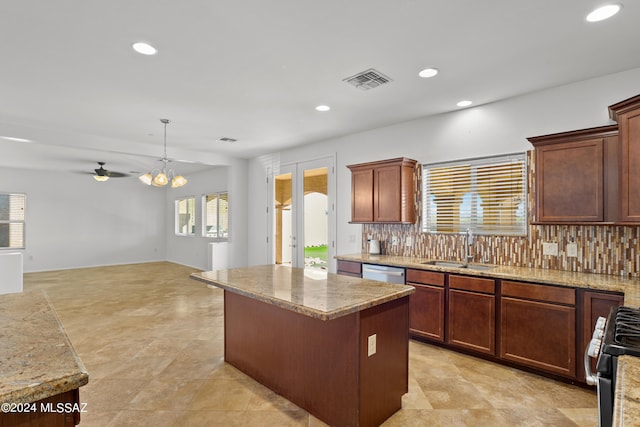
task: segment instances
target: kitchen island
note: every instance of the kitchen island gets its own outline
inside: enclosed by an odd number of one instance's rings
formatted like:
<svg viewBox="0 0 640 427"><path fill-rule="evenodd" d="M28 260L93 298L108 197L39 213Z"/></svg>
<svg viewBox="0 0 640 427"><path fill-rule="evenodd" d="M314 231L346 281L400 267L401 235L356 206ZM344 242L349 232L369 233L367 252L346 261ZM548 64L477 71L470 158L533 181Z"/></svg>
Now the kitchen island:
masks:
<svg viewBox="0 0 640 427"><path fill-rule="evenodd" d="M88 383L88 374L70 342L54 310L42 290L0 295L0 403L2 407L0 414L0 426L28 425L47 426L72 426L80 423L80 415L84 408L79 399L79 388Z"/></svg>
<svg viewBox="0 0 640 427"><path fill-rule="evenodd" d="M408 358L409 296L415 289L410 286L384 283L311 270L274 265L252 267L191 274L193 279L224 289L225 343L225 361L332 426L377 426L401 408L401 398L408 390Z"/></svg>

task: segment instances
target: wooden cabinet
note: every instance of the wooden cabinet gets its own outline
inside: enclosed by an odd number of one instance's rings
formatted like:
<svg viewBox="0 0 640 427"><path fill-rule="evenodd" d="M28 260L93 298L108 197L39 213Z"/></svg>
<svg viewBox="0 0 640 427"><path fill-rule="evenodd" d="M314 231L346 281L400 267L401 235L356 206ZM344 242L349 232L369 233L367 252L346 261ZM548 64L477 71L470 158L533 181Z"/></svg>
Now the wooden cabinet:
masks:
<svg viewBox="0 0 640 427"><path fill-rule="evenodd" d="M583 354L589 343L592 337L597 319L601 316L606 318L609 314L611 308L623 305L624 298L623 294L590 290L581 291L582 310L581 329L581 339L579 342L578 355ZM578 379L585 382L585 374L583 364L578 363ZM591 358L591 370L595 373L597 359Z"/></svg>
<svg viewBox="0 0 640 427"><path fill-rule="evenodd" d="M568 377L576 377L576 289L507 281L502 281L500 344L500 358Z"/></svg>
<svg viewBox="0 0 640 427"><path fill-rule="evenodd" d="M495 355L495 281L490 279L453 275L449 275L447 321L447 343L453 346L460 347L484 354Z"/></svg>
<svg viewBox="0 0 640 427"><path fill-rule="evenodd" d="M528 138L535 148L535 223L576 223L613 222L617 220L618 164L618 127L613 125L595 128L536 137Z"/></svg>
<svg viewBox="0 0 640 427"><path fill-rule="evenodd" d="M408 285L414 286L416 290L410 297L409 307L410 319L410 334L418 336L439 342L444 342L445 294L444 286L445 284L445 274L443 273L420 270L407 269L406 274L406 281Z"/></svg>
<svg viewBox="0 0 640 427"><path fill-rule="evenodd" d="M337 274L339 274L356 277L362 277L362 265L360 262L339 260L337 262Z"/></svg>
<svg viewBox="0 0 640 427"><path fill-rule="evenodd" d="M619 217L619 223L640 223L640 180L640 95L639 95L609 106L610 117L618 123L619 131L620 182L619 204L620 208Z"/></svg>
<svg viewBox="0 0 640 427"><path fill-rule="evenodd" d="M415 204L414 174L417 161L405 158L387 160L346 166L352 171L352 223L416 223Z"/></svg>

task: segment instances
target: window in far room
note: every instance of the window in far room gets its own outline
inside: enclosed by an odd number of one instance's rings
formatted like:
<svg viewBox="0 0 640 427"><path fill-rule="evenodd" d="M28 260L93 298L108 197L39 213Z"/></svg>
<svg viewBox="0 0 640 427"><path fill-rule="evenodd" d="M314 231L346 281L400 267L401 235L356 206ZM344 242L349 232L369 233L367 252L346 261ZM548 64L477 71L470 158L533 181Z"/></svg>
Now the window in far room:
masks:
<svg viewBox="0 0 640 427"><path fill-rule="evenodd" d="M228 192L214 193L203 195L203 236L224 241L228 240L229 234L229 213Z"/></svg>
<svg viewBox="0 0 640 427"><path fill-rule="evenodd" d="M26 195L13 193L0 193L0 249L25 249L25 203Z"/></svg>
<svg viewBox="0 0 640 427"><path fill-rule="evenodd" d="M195 236L195 197L190 196L187 197L176 199L175 204L175 234L179 236Z"/></svg>

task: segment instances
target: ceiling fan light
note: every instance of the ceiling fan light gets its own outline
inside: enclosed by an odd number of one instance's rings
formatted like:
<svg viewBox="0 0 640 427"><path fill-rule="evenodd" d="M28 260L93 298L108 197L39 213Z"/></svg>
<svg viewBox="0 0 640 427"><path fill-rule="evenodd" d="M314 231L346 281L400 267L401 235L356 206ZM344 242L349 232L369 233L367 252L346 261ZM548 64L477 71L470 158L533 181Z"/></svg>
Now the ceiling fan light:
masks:
<svg viewBox="0 0 640 427"><path fill-rule="evenodd" d="M153 178L152 183L155 186L159 187L164 186L168 184L168 180L167 176L164 171L162 172L161 172Z"/></svg>
<svg viewBox="0 0 640 427"><path fill-rule="evenodd" d="M139 176L139 180L146 185L151 185L153 177L152 176L149 172Z"/></svg>
<svg viewBox="0 0 640 427"><path fill-rule="evenodd" d="M109 178L108 176L104 175L93 175L93 176L96 181L103 182L107 181Z"/></svg>
<svg viewBox="0 0 640 427"><path fill-rule="evenodd" d="M183 186L187 183L187 179L180 175L178 175L172 179L171 187L174 188L182 187Z"/></svg>

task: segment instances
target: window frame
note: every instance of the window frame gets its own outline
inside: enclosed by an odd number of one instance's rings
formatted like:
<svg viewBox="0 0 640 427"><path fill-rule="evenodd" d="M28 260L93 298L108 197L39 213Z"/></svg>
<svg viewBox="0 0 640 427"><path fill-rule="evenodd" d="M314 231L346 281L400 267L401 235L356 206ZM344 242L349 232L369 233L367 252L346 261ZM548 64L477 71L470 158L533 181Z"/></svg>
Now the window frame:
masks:
<svg viewBox="0 0 640 427"><path fill-rule="evenodd" d="M468 229L479 235L508 236L520 237L528 235L528 169L526 152L513 153L443 162L430 163L422 165L422 218L421 231L430 234L458 234L464 232ZM494 224L478 222L483 212L478 207L478 200L482 198L478 190L480 180L477 173L481 168L511 164L521 166L521 181L514 179L510 181L519 190L509 194L517 195L518 199L513 199L519 203L513 205L513 212L507 217L513 221ZM430 191L430 181L431 175L429 171L438 168L462 168L469 167L468 183L459 184L462 190L465 184L471 188L461 198L459 193L455 192L456 175L455 171L451 171L451 177L448 182L453 182L454 189L448 197L468 200L459 202L456 213L450 217L450 224L451 230L438 229L438 223L432 224L434 203L428 199L434 197ZM508 189L508 184L489 188L488 194L501 194L500 189ZM468 224L463 223L463 211L461 207L464 202L468 207L464 211ZM500 215L493 214L490 219L499 219ZM453 204L449 204L449 209L456 210Z"/></svg>
<svg viewBox="0 0 640 427"><path fill-rule="evenodd" d="M230 235L230 212L229 193L226 189L225 191L220 191L203 194L201 199L202 203L202 237L210 239L214 241L229 241ZM220 226L221 220L220 207L221 209L220 203L216 203L216 236L209 235L208 230L209 225L208 223L207 200L208 197L213 196L219 200L222 195L226 196L227 207L226 212L226 221L227 225L226 236L220 236L221 227Z"/></svg>
<svg viewBox="0 0 640 427"><path fill-rule="evenodd" d="M185 237L193 237L197 234L195 228L197 223L196 212L197 212L196 205L196 197L191 195L192 196L184 196L176 198L174 204L174 231L176 236ZM180 201L187 201L187 213L189 213L189 200L193 200L193 221L187 221L187 232L185 233L180 231L181 224L180 219ZM189 233L188 226L191 222L193 229Z"/></svg>
<svg viewBox="0 0 640 427"><path fill-rule="evenodd" d="M26 213L27 197L26 193L14 192L0 192L0 196L20 196L22 199L22 219L13 219L9 216L9 218L5 220L0 218L0 224L8 224L9 236L9 246L0 246L0 251L8 251L26 249ZM12 224L20 224L22 228L21 246L11 246L11 228ZM11 204L9 204L9 214L11 213Z"/></svg>

